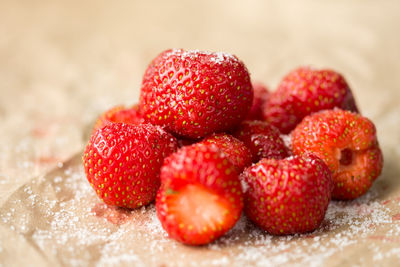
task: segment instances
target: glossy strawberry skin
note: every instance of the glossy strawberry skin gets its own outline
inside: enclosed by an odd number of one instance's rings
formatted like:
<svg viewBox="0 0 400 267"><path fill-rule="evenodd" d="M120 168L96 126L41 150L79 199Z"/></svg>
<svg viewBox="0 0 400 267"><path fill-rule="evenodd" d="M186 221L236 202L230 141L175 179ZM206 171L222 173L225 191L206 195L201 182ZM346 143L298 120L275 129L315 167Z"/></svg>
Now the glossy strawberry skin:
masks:
<svg viewBox="0 0 400 267"><path fill-rule="evenodd" d="M292 141L293 153L299 155L306 153L312 153L323 159L332 172L335 186L333 193L333 198L338 199L354 199L364 194L371 186L374 180L380 175L383 165L383 156L378 143L375 126L370 120L358 114L338 109L319 112L306 117L296 128L292 133Z"/></svg>
<svg viewBox="0 0 400 267"><path fill-rule="evenodd" d="M109 123L124 123L136 125L144 122L144 120L139 110L139 106L137 104L127 108L128 107L122 105L116 106L106 111L102 114L100 116L97 120L94 127L93 132L94 132Z"/></svg>
<svg viewBox="0 0 400 267"><path fill-rule="evenodd" d="M331 174L325 163L317 157L313 155L309 155L305 157L294 156L282 160L270 159L264 159L245 170L241 177L249 187L245 194L245 213L255 224L269 233L275 235L281 235L303 233L309 232L318 228L324 218L326 210L330 201L333 184Z"/></svg>
<svg viewBox="0 0 400 267"><path fill-rule="evenodd" d="M263 113L264 119L279 129L282 134L287 134L296 127L304 117L315 112L326 109L332 109L335 107L356 112L358 111L351 89L344 78L338 73L332 70L319 70L308 67L301 67L294 70L284 77L278 86L277 90L271 94L263 109Z"/></svg>
<svg viewBox="0 0 400 267"><path fill-rule="evenodd" d="M251 106L253 95L253 91L249 74L244 64L234 56L222 53L212 53L196 51L172 50L167 50L154 59L145 72L142 84L140 102L140 107L145 118L150 123L163 126L169 131L183 137L195 139L204 137L214 132L221 132L229 129L237 124L245 118Z"/></svg>
<svg viewBox="0 0 400 267"><path fill-rule="evenodd" d="M200 143L206 145L214 145L223 152L224 152L231 161L237 168L240 173L245 167L249 166L252 162L252 156L251 152L245 145L245 144L231 135L223 133L214 134L202 140Z"/></svg>
<svg viewBox="0 0 400 267"><path fill-rule="evenodd" d="M267 101L269 97L270 93L267 87L263 84L259 82L257 82L252 84L253 86L254 94L252 106L246 118L246 120L263 120L263 107Z"/></svg>
<svg viewBox="0 0 400 267"><path fill-rule="evenodd" d="M156 205L157 214L163 227L167 232L171 238L186 244L195 245L200 245L207 244L215 240L231 229L239 218L243 207L243 195L237 171L235 167L229 160L224 153L214 146L199 144L182 147L177 152L166 158L163 166L161 170L161 180L162 184L157 194ZM180 221L173 208L170 204L172 199L188 186L197 186L208 190L229 204L229 209L227 213L223 215L224 219L213 229L213 227L208 227L198 231ZM201 216L198 214L189 214L186 216Z"/></svg>
<svg viewBox="0 0 400 267"><path fill-rule="evenodd" d="M280 136L280 132L273 126L266 122L258 121L243 121L239 126L234 132L233 135L244 143L250 150L252 154L253 162L256 162L263 158L270 158L281 159L289 156L289 151L285 144Z"/></svg>
<svg viewBox="0 0 400 267"><path fill-rule="evenodd" d="M83 163L86 175L89 182L98 195L106 204L120 207L131 208L136 208L147 204L154 200L157 191L160 184L160 180L159 176L164 157L166 157L177 149L177 140L159 127L153 126L149 124L133 125L121 123L113 123L106 125L95 132L91 137L85 149L83 156Z"/></svg>

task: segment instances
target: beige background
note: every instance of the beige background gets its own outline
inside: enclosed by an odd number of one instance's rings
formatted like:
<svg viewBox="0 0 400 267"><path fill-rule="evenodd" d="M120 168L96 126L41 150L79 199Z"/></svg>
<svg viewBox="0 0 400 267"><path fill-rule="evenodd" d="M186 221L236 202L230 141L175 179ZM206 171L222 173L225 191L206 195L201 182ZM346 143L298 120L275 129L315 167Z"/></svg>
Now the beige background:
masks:
<svg viewBox="0 0 400 267"><path fill-rule="evenodd" d="M85 135L98 113L116 104L131 104L138 100L141 77L149 61L162 50L173 47L179 48L224 51L235 54L246 63L254 80L259 80L274 88L284 74L296 66L303 64L333 68L344 74L353 89L362 113L372 119L377 125L379 138L385 155L385 171L374 190L375 196L367 198L361 203L371 207L371 201L391 201L385 216L396 218L400 204L394 201L399 197L400 125L400 1L210 1L98 1L2 0L0 6L0 203L4 209L12 209L10 199L20 196L16 190L34 177L43 177L50 170L81 151L85 142ZM365 264L372 253L382 253L372 262L400 263L393 248L399 247L398 221L394 219L389 224L377 229L382 237L373 239L374 247L370 249L359 243L352 247L350 261L324 257L322 263L341 264L357 263ZM6 244L14 234L6 230L14 224L9 223L0 237L0 262L7 262L17 250ZM49 252L44 249L42 260L50 259ZM149 261L153 264L167 264L162 261ZM60 259L59 264L73 264ZM217 261L216 265L227 263ZM80 161L72 161L78 166Z"/></svg>

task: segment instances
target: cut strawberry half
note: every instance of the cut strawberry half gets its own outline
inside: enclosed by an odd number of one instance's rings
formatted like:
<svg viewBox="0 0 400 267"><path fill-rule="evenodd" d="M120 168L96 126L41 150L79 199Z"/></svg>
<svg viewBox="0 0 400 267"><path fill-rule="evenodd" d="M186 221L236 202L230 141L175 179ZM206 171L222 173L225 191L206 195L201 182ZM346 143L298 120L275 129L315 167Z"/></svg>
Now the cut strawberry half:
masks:
<svg viewBox="0 0 400 267"><path fill-rule="evenodd" d="M173 191L173 193L168 195L168 199L170 210L176 214L178 220L182 222L182 226L186 225L189 229L192 228L200 232L209 229L217 229L219 225L223 224L227 215L228 215L231 208L229 201L201 185L188 185L179 192Z"/></svg>
<svg viewBox="0 0 400 267"><path fill-rule="evenodd" d="M196 244L204 244L208 243L218 235L227 226L233 226L237 220L232 217L230 211L234 209L233 205L228 200L203 186L198 184L199 185L187 185L179 191L176 191L168 189L161 193L164 197L164 201L168 208L170 215L174 221L178 222L177 234L184 233L185 240L196 240ZM174 227L172 224L170 227Z"/></svg>
<svg viewBox="0 0 400 267"><path fill-rule="evenodd" d="M207 146L200 144L184 147L166 159L161 174L162 185L158 192L156 203L157 214L164 228L168 233L170 237L186 244L199 245L210 243L231 229L239 218L243 207L243 197L236 167L228 160L225 154L221 152L214 146Z"/></svg>

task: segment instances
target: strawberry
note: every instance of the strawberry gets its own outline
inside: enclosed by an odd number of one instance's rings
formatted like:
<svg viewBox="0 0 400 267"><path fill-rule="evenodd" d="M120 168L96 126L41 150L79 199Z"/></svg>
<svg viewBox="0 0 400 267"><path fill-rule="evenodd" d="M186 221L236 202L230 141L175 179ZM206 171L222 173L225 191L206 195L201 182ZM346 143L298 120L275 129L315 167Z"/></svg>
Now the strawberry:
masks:
<svg viewBox="0 0 400 267"><path fill-rule="evenodd" d="M232 136L224 133L216 134L209 136L199 143L206 145L214 145L223 152L224 152L231 161L237 168L240 173L245 167L249 166L252 162L252 156L251 152L244 144L244 143Z"/></svg>
<svg viewBox="0 0 400 267"><path fill-rule="evenodd" d="M186 244L197 245L207 244L215 240L232 228L240 217L243 206L243 199L241 186L236 168L229 160L217 147L212 145L194 144L180 149L166 159L161 170L161 186L157 194L156 205L157 214L163 227L172 238Z"/></svg>
<svg viewBox="0 0 400 267"><path fill-rule="evenodd" d="M164 126L169 131L183 137L197 139L208 135L214 132L221 132L229 129L242 121L250 109L253 97L253 91L249 74L244 64L236 57L230 54L180 50L167 50L154 59L145 72L142 84L140 100L140 108L146 120L152 124Z"/></svg>
<svg viewBox="0 0 400 267"><path fill-rule="evenodd" d="M370 120L358 114L338 109L319 112L306 117L295 129L292 133L292 145L294 154L301 155L305 153L312 153L323 159L332 172L334 184L333 198L338 199L354 199L364 194L371 186L374 180L380 175L383 165L383 157L377 139L375 126Z"/></svg>
<svg viewBox="0 0 400 267"><path fill-rule="evenodd" d="M253 162L257 162L262 158L272 158L281 159L287 157L289 154L289 152L280 136L280 132L273 126L266 122L256 121L243 121L233 134L237 138L243 142L250 150L252 154Z"/></svg>
<svg viewBox="0 0 400 267"><path fill-rule="evenodd" d="M84 167L88 181L101 199L107 204L128 208L136 208L145 205L154 200L160 181L159 174L163 159L177 149L177 140L160 128L149 124L133 125L121 123L109 123L95 132L91 137L84 151L83 160Z"/></svg>
<svg viewBox="0 0 400 267"><path fill-rule="evenodd" d="M332 70L319 70L308 67L301 67L291 72L283 78L276 91L271 94L263 109L264 119L272 124L280 130L282 134L287 134L306 116L315 112L326 109L332 109L336 107L347 110L358 112L354 98L350 88L345 79L338 73Z"/></svg>
<svg viewBox="0 0 400 267"><path fill-rule="evenodd" d="M102 114L100 116L96 122L93 131L94 132L98 129L102 127L106 124L110 122L115 123L122 123L135 124L135 125L143 123L143 119L139 111L139 106L136 104L131 107L127 108L126 107L122 105L116 106L108 110Z"/></svg>
<svg viewBox="0 0 400 267"><path fill-rule="evenodd" d="M296 156L280 160L274 159L264 159L245 170L241 177L248 186L248 190L245 193L245 213L254 223L269 233L276 235L283 235L309 232L314 230L319 227L323 219L330 200L333 187L331 174L325 163L320 159L312 154L304 157Z"/></svg>
<svg viewBox="0 0 400 267"><path fill-rule="evenodd" d="M253 102L250 110L247 115L246 120L263 120L263 115L262 113L263 107L267 101L269 97L270 93L267 87L261 83L257 82L252 84L253 85L254 93Z"/></svg>

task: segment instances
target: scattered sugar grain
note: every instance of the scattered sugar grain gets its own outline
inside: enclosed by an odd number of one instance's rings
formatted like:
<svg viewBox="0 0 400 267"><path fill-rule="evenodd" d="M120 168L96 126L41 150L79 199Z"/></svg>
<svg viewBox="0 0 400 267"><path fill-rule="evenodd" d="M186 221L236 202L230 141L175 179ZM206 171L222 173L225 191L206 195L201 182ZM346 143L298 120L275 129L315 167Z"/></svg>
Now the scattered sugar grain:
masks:
<svg viewBox="0 0 400 267"><path fill-rule="evenodd" d="M65 177L57 176L52 180L56 189L62 182L65 189L73 193L72 198L60 202L50 199L44 199L33 192L31 186L26 186L24 190L32 207L39 207L46 208L45 216L49 218L48 224L41 228L35 229L32 235L32 241L36 243L41 250L48 251L53 255L60 257L63 264L75 266L84 265L93 260L91 255L82 254L81 249L99 245L100 256L97 260L97 266L113 266L123 264L141 266L149 263L154 264L161 264L157 260L158 256L167 253L180 249L181 245L170 239L162 227L157 217L154 204L129 213L129 220L121 225L111 225L105 220L97 219L91 209L93 202L98 200L89 184L84 177L83 168L76 169L69 168L64 171ZM368 243L368 249L374 253L373 260L377 261L390 257L399 257L400 248L394 248L387 251L381 249L378 242L368 242L368 238L373 235L378 227L390 224L391 228L386 234L392 237L400 237L400 221L392 221L392 215L389 208L377 201L378 193L373 187L365 196L350 202L334 201L330 204L322 227L310 234L279 237L274 237L253 226L245 216L241 217L235 227L219 240L207 246L209 253L220 253L224 255L218 258L212 257L203 259L196 264L206 266L220 266L234 262L233 266L252 264L256 266L272 265L276 266L292 264L299 265L322 266L326 260L335 254L358 242ZM127 249L124 244L139 241L149 258L143 259L140 250ZM0 215L2 222L8 224L13 216L16 208L11 208L8 213ZM174 260L190 262L190 255L183 252L174 256ZM28 230L28 225L24 225L18 231L24 232ZM62 256L63 249L68 248L68 256ZM20 200L15 200L15 205L19 205ZM362 237L361 241L354 237ZM59 209L53 212L55 206ZM10 225L11 229L16 227Z"/></svg>

